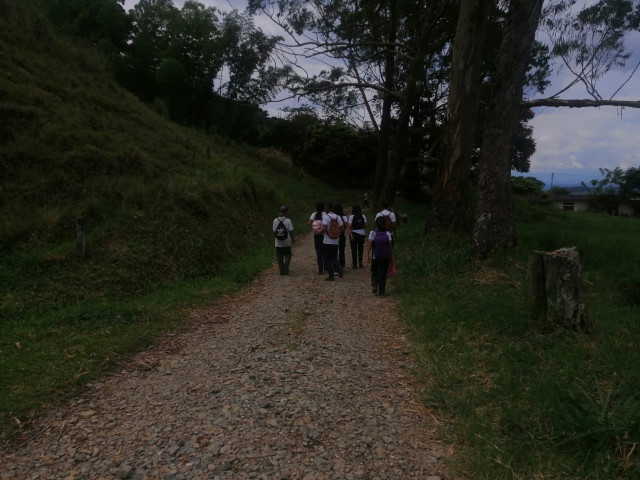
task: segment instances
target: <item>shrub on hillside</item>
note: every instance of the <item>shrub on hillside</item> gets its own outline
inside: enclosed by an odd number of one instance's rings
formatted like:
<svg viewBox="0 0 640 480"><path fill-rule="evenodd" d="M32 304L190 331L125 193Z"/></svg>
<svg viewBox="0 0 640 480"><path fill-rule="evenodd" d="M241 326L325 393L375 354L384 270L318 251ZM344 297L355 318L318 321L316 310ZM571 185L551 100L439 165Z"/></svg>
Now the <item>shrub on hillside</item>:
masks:
<svg viewBox="0 0 640 480"><path fill-rule="evenodd" d="M275 148L267 147L259 149L259 158L268 166L277 171L291 171L294 165L290 155Z"/></svg>

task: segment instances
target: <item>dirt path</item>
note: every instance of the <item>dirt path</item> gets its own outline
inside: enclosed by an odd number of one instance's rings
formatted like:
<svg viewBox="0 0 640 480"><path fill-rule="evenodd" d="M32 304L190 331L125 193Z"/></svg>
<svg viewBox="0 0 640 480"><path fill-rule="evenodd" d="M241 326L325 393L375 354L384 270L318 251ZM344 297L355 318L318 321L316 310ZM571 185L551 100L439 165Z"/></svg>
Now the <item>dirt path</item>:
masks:
<svg viewBox="0 0 640 480"><path fill-rule="evenodd" d="M162 480L223 479L444 479L442 456L448 452L435 438L436 421L417 400L418 384L412 379L410 357L401 326L394 311L392 281L388 297L380 298L370 294L368 269L347 270L343 279L327 283L316 272L312 237L301 237L295 247L290 276L279 276L275 267L262 274L251 286L220 307L198 312L202 322L187 332L168 339L162 347L138 356L130 368L91 386L90 390L66 407L47 414L34 429L35 438L14 453L0 453L0 479L158 479Z"/></svg>

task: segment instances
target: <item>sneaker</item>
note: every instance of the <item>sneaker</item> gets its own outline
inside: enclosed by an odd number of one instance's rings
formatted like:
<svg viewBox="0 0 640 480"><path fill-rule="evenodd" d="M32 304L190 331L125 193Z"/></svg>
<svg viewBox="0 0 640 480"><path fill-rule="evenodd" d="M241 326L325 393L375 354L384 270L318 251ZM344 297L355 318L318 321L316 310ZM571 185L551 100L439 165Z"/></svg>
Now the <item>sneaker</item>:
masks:
<svg viewBox="0 0 640 480"><path fill-rule="evenodd" d="M335 277L333 276L329 276L325 278L325 281L335 281Z"/></svg>
<svg viewBox="0 0 640 480"><path fill-rule="evenodd" d="M344 274L344 268L341 268L338 272L339 279L340 278L342 278Z"/></svg>

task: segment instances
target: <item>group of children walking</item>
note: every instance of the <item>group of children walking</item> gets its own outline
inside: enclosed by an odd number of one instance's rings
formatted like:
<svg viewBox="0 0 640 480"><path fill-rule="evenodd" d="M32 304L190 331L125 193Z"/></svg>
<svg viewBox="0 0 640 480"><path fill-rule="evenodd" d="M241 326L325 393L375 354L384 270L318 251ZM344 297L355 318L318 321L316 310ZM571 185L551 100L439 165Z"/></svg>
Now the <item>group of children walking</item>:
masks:
<svg viewBox="0 0 640 480"><path fill-rule="evenodd" d="M349 216L345 215L342 204L322 203L316 204L316 211L311 214L308 223L312 227L319 276L327 273L326 281L335 281L336 276L343 278L346 261L345 253L347 237L350 245L352 269L363 268L363 258L371 263L371 277L372 293L382 296L385 292L387 277L396 272L393 257L394 236L397 224L395 214L385 205L375 218L375 227L367 236L366 231L368 223L360 205L354 205ZM290 219L286 216L288 209L284 205L280 210L280 215L272 222L279 269L281 275L288 275L291 257L291 246L293 242L293 226Z"/></svg>

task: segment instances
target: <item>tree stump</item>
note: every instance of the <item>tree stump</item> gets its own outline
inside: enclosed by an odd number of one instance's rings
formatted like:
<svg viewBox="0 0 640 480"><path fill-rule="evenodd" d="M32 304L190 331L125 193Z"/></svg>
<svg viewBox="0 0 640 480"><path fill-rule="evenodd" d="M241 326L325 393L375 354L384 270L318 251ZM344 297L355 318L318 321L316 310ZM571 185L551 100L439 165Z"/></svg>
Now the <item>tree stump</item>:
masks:
<svg viewBox="0 0 640 480"><path fill-rule="evenodd" d="M577 331L585 332L590 329L581 282L581 265L578 252L574 246L570 248L563 248L553 252L547 252L535 251L530 260L529 270L532 286L535 313L538 318L545 318L550 324Z"/></svg>

